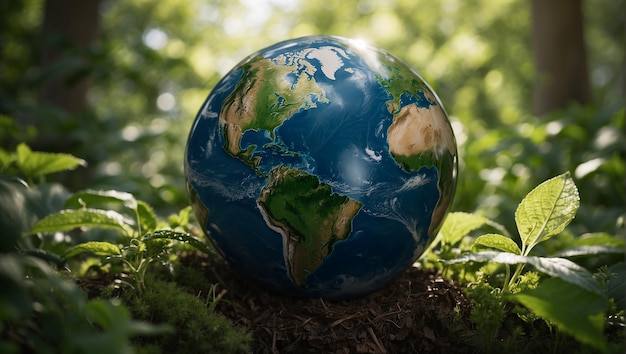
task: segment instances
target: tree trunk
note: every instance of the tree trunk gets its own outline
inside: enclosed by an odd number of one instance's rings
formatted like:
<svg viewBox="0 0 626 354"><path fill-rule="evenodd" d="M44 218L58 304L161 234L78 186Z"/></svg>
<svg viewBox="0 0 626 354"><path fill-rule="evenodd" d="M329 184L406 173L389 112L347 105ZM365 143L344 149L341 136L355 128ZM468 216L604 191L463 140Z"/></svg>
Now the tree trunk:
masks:
<svg viewBox="0 0 626 354"><path fill-rule="evenodd" d="M537 74L533 96L533 113L537 116L541 116L552 111L564 108L571 102L588 103L591 99L589 76L583 30L582 0L532 0L532 13L533 25L532 35L535 65Z"/></svg>
<svg viewBox="0 0 626 354"><path fill-rule="evenodd" d="M83 121L92 118L91 112L87 99L87 93L91 85L91 71L92 65L88 51L90 46L99 38L99 0L46 0L42 27L43 43L41 49L40 69L42 74L42 83L39 89L39 102L45 106L51 107L36 115L27 115L23 117L23 125L34 125L39 128L36 138L29 143L34 150L71 153L79 156L91 162L88 154L83 150L89 142L76 138L69 138L77 134L71 134L85 125ZM88 167L82 170L58 174L54 177L71 190L83 189L91 175L93 167L90 162Z"/></svg>
<svg viewBox="0 0 626 354"><path fill-rule="evenodd" d="M43 28L43 32L45 39L41 62L42 70L46 71L51 67L56 68L48 72L49 78L45 81L40 90L40 98L42 102L55 106L69 114L73 115L83 112L87 107L86 93L90 85L88 76L80 77L75 68L82 69L85 65L83 52L98 37L99 19L98 13L99 7L99 0L47 0L45 4Z"/></svg>

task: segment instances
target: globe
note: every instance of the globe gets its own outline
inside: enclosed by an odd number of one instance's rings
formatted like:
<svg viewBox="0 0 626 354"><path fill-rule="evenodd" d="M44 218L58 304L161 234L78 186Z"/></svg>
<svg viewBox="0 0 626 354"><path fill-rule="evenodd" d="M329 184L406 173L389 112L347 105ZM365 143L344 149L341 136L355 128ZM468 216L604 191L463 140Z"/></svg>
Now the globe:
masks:
<svg viewBox="0 0 626 354"><path fill-rule="evenodd" d="M457 146L450 122L440 100L427 83L410 67L392 54L357 40L331 36L310 36L277 43L245 58L217 83L198 112L187 140L184 163L187 187L195 215L214 247L234 269L272 291L289 295L341 299L363 296L384 287L414 263L434 237L448 211L455 192L457 176Z"/></svg>

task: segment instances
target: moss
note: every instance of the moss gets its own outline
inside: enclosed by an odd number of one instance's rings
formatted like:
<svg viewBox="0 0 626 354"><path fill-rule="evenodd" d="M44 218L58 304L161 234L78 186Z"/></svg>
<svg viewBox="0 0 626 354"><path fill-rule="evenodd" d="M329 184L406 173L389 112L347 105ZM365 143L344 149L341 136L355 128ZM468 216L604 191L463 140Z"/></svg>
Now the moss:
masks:
<svg viewBox="0 0 626 354"><path fill-rule="evenodd" d="M155 323L166 323L175 328L173 332L156 337L143 337L136 340L134 344L153 353L157 346L163 353L187 353L191 352L204 353L239 353L248 351L251 335L241 328L235 327L231 321L223 316L209 310L202 299L186 292L174 283L155 279L151 279L150 283L145 291L140 294L136 292L127 292L123 295L123 299L133 314L134 318Z"/></svg>

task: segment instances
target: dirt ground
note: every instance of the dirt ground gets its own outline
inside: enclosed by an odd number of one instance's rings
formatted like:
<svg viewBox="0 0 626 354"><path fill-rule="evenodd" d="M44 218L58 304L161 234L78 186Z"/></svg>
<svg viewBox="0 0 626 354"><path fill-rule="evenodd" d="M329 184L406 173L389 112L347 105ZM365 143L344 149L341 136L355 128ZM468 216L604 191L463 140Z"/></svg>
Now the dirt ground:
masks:
<svg viewBox="0 0 626 354"><path fill-rule="evenodd" d="M220 284L218 292L226 290L216 309L235 323L248 329L253 335L253 353L465 353L474 351L462 336L468 332L470 303L457 285L444 280L431 271L415 268L411 268L385 288L364 297L339 301L330 301L317 298L296 298L268 292L234 271L222 259L210 260L205 259L202 268L208 280Z"/></svg>

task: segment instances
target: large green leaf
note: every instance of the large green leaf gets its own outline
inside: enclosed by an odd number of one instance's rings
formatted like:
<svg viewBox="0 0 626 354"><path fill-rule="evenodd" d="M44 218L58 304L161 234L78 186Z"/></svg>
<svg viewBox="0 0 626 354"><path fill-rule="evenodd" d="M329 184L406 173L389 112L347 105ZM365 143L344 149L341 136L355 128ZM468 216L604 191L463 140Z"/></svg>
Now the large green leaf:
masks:
<svg viewBox="0 0 626 354"><path fill-rule="evenodd" d="M603 296L557 278L552 278L544 281L535 289L528 290L509 296L509 299L519 302L541 317L556 325L561 330L575 337L578 341L590 345L603 352L607 349L606 339L603 334L604 324L604 313L608 306L608 300Z"/></svg>
<svg viewBox="0 0 626 354"><path fill-rule="evenodd" d="M65 203L66 208L79 208L84 206L89 207L101 206L109 204L121 204L133 210L137 208L137 202L135 198L132 194L125 192L113 190L108 190L104 191L98 190L85 190L76 193L69 197Z"/></svg>
<svg viewBox="0 0 626 354"><path fill-rule="evenodd" d="M13 250L17 241L27 242L24 238L20 239L23 233L29 230L34 223L39 219L61 209L68 192L61 184L46 184L34 186L29 186L22 180L16 177L4 176L0 176L0 228L1 232L0 241L0 252Z"/></svg>
<svg viewBox="0 0 626 354"><path fill-rule="evenodd" d="M19 318L26 318L33 310L33 306L32 299L24 285L25 264L23 255L9 254L0 254L0 287L3 291L0 291L0 318L4 324L6 320L16 320Z"/></svg>
<svg viewBox="0 0 626 354"><path fill-rule="evenodd" d="M30 234L39 233L48 233L69 231L81 227L91 228L114 229L126 235L131 235L133 231L129 225L131 221L126 219L123 215L111 210L89 209L66 209L54 214L52 214L40 220L33 226L29 232Z"/></svg>
<svg viewBox="0 0 626 354"><path fill-rule="evenodd" d="M16 162L23 174L29 177L37 177L66 170L70 170L80 166L86 166L86 161L69 154L42 152L38 152L32 151L26 144L22 143L17 146L16 153Z"/></svg>
<svg viewBox="0 0 626 354"><path fill-rule="evenodd" d="M470 262L492 262L504 264L529 264L535 267L538 271L554 277L558 277L569 283L573 284L595 293L599 294L603 293L601 286L589 271L575 263L565 258L549 257L524 256L506 252L502 252L484 251L486 252L469 253L452 260L445 261L445 263L450 264Z"/></svg>
<svg viewBox="0 0 626 354"><path fill-rule="evenodd" d="M27 191L27 187L25 183L17 178L5 177L0 177L0 228L1 232L0 241L0 253L14 250L15 244L22 235L22 233L28 229L32 223L30 219L34 218L27 208L27 199L25 195Z"/></svg>
<svg viewBox="0 0 626 354"><path fill-rule="evenodd" d="M145 202L136 199L132 194L125 192L113 190L108 190L104 191L98 190L85 190L74 194L67 200L65 206L68 208L78 208L86 206L89 207L100 206L100 207L111 204L120 204L131 209L137 214L141 227L143 233L154 231L157 224L157 217L151 206Z"/></svg>
<svg viewBox="0 0 626 354"><path fill-rule="evenodd" d="M537 244L550 238L561 232L573 219L579 206L579 196L577 188L568 172L567 172L544 182L531 191L522 201L517 208L515 215L515 219L522 242L525 256Z"/></svg>
<svg viewBox="0 0 626 354"><path fill-rule="evenodd" d="M75 256L82 253L91 253L102 256L118 255L121 253L120 249L117 245L107 242L95 241L91 241L76 245L68 249L63 255L63 259L67 259Z"/></svg>
<svg viewBox="0 0 626 354"><path fill-rule="evenodd" d="M483 246L497 249L501 251L507 252L520 255L522 253L518 245L511 239L503 235L495 234L486 234L478 237L474 242L474 246Z"/></svg>
<svg viewBox="0 0 626 354"><path fill-rule="evenodd" d="M441 241L442 244L446 244L453 245L460 241L464 237L471 232L485 225L488 221L488 219L482 216L474 214L462 212L453 212L448 214L440 232L442 236Z"/></svg>

